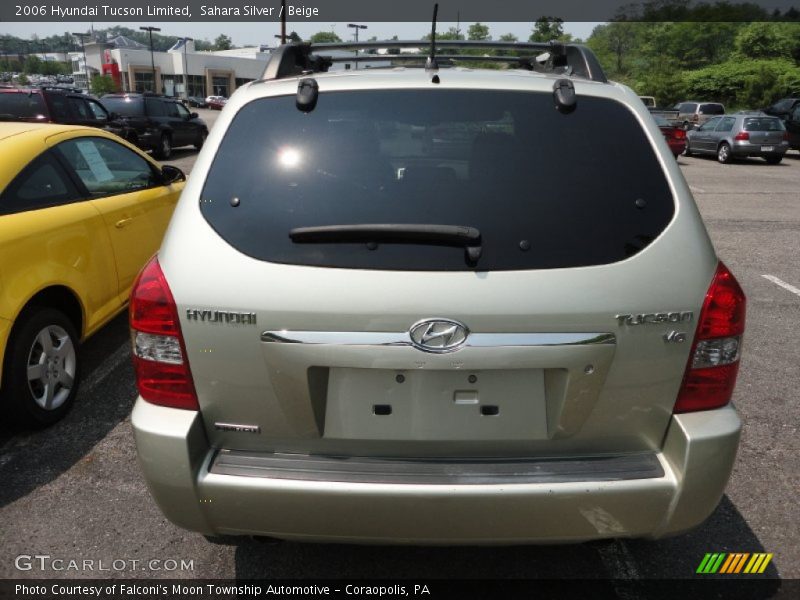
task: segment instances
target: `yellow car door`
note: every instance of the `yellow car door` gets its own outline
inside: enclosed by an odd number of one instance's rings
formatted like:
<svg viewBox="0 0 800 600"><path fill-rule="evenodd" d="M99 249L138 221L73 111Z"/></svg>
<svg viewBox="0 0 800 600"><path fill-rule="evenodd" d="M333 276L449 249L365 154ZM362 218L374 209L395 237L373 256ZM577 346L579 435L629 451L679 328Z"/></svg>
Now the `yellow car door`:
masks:
<svg viewBox="0 0 800 600"><path fill-rule="evenodd" d="M40 290L53 286L60 286L75 291L84 308L84 333L90 332L120 309L114 261L103 220L91 203L81 201L80 193L52 153L43 153L22 170L3 192L0 211L0 270L3 280L0 302L0 316L13 319L25 303Z"/></svg>
<svg viewBox="0 0 800 600"><path fill-rule="evenodd" d="M110 138L97 136L84 136L56 143L55 149L75 175L77 184L83 189L102 216L115 253L119 298L126 302L133 281L144 264L158 249L183 185L179 182L166 184L159 168L142 154Z"/></svg>

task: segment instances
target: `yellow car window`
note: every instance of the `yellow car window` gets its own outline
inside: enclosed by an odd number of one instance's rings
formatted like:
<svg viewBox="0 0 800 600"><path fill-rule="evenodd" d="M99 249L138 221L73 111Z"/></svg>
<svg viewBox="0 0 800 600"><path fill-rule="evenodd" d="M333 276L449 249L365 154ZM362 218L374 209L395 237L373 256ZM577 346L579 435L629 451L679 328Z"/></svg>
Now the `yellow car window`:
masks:
<svg viewBox="0 0 800 600"><path fill-rule="evenodd" d="M159 184L155 172L146 160L132 151L115 142L101 138L82 137L61 143L57 147L69 164L74 170L91 195L95 197L126 192L151 187Z"/></svg>
<svg viewBox="0 0 800 600"><path fill-rule="evenodd" d="M18 175L6 189L0 197L0 214L7 214L50 207L78 200L78 192L59 163L48 152L36 159Z"/></svg>

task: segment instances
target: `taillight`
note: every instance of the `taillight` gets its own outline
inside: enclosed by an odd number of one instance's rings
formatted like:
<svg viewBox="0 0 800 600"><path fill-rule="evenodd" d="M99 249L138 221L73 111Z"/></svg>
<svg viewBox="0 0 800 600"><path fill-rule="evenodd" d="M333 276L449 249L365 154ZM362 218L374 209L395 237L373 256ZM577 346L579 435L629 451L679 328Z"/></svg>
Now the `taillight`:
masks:
<svg viewBox="0 0 800 600"><path fill-rule="evenodd" d="M742 340L745 324L746 298L737 281L724 264L720 262L706 296L682 384L674 409L676 413L713 409L726 405L731 399L738 371Z"/></svg>
<svg viewBox="0 0 800 600"><path fill-rule="evenodd" d="M188 362L175 303L157 258L153 257L142 270L133 286L130 304L130 322L134 364L138 390L144 400L159 405L192 410L200 410Z"/></svg>
<svg viewBox="0 0 800 600"><path fill-rule="evenodd" d="M674 128L673 130L673 134L674 138L678 140L682 140L686 138L686 134L685 130L678 128Z"/></svg>
<svg viewBox="0 0 800 600"><path fill-rule="evenodd" d="M735 135L734 139L738 141L746 141L750 139L750 136L748 132L744 131L740 132Z"/></svg>
<svg viewBox="0 0 800 600"><path fill-rule="evenodd" d="M789 140L789 136L788 131L784 131L783 134L782 138L784 141L788 141Z"/></svg>

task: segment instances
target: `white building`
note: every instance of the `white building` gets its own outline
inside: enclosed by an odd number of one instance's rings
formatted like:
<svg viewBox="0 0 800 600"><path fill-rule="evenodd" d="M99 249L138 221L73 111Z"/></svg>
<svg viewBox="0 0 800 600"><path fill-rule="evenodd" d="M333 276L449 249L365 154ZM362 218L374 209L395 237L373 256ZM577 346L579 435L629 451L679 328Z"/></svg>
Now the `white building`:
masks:
<svg viewBox="0 0 800 600"><path fill-rule="evenodd" d="M227 51L197 52L193 41L179 42L167 52L151 52L146 46L120 36L108 42L87 42L84 47L89 77L101 74L109 74L115 78L123 91L151 91L171 96L200 96L217 95L229 97L237 87L262 76L270 54L265 47L245 48ZM77 86L86 87L86 69L83 64L83 52L72 52L73 76Z"/></svg>

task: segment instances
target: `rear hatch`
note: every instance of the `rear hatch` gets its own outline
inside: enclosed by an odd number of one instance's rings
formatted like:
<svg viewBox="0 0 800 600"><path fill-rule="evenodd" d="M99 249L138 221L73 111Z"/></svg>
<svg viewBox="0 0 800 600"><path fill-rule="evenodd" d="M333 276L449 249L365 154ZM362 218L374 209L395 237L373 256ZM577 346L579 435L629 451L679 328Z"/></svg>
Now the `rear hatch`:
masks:
<svg viewBox="0 0 800 600"><path fill-rule="evenodd" d="M203 153L210 166L205 181L192 180L184 198L194 196L200 206L178 212L160 257L179 309L184 339L208 435L214 446L233 449L345 456L463 457L601 455L651 451L660 446L682 378L698 314L717 262L691 199L677 168L659 156L658 147L673 162L657 127L616 99L582 94L574 113L557 112L550 91L451 89L427 85L424 89L324 91L310 114L297 110L294 95L256 98L237 109L212 159Z"/></svg>
<svg viewBox="0 0 800 600"><path fill-rule="evenodd" d="M772 151L783 142L785 131L783 124L780 119L773 117L751 117L744 119L743 126L744 131L748 132L749 139L749 143L755 145L762 145L764 151Z"/></svg>
<svg viewBox="0 0 800 600"><path fill-rule="evenodd" d="M45 122L49 121L47 108L40 92L31 90L0 90L0 121L14 121Z"/></svg>

